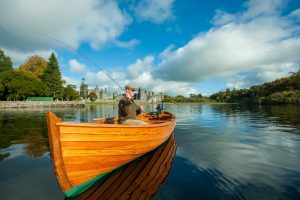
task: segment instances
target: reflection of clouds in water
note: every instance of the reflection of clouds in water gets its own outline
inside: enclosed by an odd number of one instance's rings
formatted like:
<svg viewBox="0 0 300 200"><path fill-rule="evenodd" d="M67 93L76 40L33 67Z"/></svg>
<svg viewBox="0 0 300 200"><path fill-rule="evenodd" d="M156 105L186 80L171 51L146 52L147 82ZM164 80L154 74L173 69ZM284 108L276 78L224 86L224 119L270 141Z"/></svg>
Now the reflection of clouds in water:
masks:
<svg viewBox="0 0 300 200"><path fill-rule="evenodd" d="M299 135L293 134L287 131L294 131L293 127L276 124L264 118L255 118L256 115L248 111L235 113L234 111L228 112L216 113L213 107L202 106L201 111L197 115L193 114L193 118L199 119L198 121L186 119L185 123L178 123L176 127L176 134L179 142L177 154L189 160L201 169L213 173L218 172L222 174L218 187L225 187L229 188L252 184L258 186L267 188L267 190L275 190L281 193L284 188L291 186L295 188L293 185L297 178L290 177L300 177L300 162ZM297 191L300 192L299 186ZM218 174L213 175L218 177Z"/></svg>
<svg viewBox="0 0 300 200"><path fill-rule="evenodd" d="M260 144L252 144L239 143L225 139L222 135L218 135L218 138L207 138L210 136L199 137L199 139L183 141L177 151L177 155L188 159L200 169L213 173L218 170L223 176L218 178L223 179L217 184L226 185L229 187L236 187L240 185L254 184L263 187L270 187L273 189L279 190L285 185L293 184L290 179L289 175L297 176L299 177L300 164L296 162L299 160L299 154L289 154L291 153L271 146L263 147L259 147ZM184 137L188 137L188 133L186 133ZM214 176L218 176L216 173Z"/></svg>
<svg viewBox="0 0 300 200"><path fill-rule="evenodd" d="M41 157L46 156L44 155L48 153L48 150L43 147L42 150L36 146L33 146L37 144L30 145L32 144L14 144L9 147L1 150L0 149L0 154L5 154L9 153L9 156L5 159L10 159L15 158L20 156L37 157Z"/></svg>
<svg viewBox="0 0 300 200"><path fill-rule="evenodd" d="M14 158L20 156L24 156L25 152L25 149L27 145L25 144L14 144L9 147L1 150L0 149L0 154L4 154L8 153L10 154L8 158L8 159L10 158Z"/></svg>

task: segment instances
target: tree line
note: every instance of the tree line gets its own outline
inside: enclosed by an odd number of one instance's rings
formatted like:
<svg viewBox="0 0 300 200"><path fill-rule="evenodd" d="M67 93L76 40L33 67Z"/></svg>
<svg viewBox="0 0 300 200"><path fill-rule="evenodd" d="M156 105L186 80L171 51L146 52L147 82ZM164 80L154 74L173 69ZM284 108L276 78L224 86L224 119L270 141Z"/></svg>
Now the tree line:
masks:
<svg viewBox="0 0 300 200"><path fill-rule="evenodd" d="M54 53L53 52L47 61L41 57L36 55L30 57L22 64L16 68L12 68L13 64L10 57L6 56L3 50L0 49L0 100L5 101L5 100L9 101L26 100L27 97L41 97L50 96L57 100L77 100L81 99L79 94L72 85L68 85L64 86L65 82L62 78L58 62ZM201 94L191 94L190 97L186 97L179 95L175 97L164 95L164 102L177 103L198 103L217 102L236 103L259 104L295 104L300 105L300 71L293 73L289 76L259 85L252 86L248 89L233 90L227 89L213 94L209 97L202 96Z"/></svg>
<svg viewBox="0 0 300 200"><path fill-rule="evenodd" d="M174 97L166 95L164 95L164 102L175 103L199 103L220 102L229 103L252 104L265 104L269 105L284 104L289 104L300 105L300 70L297 72L291 72L290 76L286 77L262 84L253 86L248 89L242 89L238 90L234 89L226 89L226 91L222 91L215 93L208 97L203 96L200 94L190 94L190 97L186 97L179 95Z"/></svg>
<svg viewBox="0 0 300 200"><path fill-rule="evenodd" d="M190 94L190 97L185 97L181 95L178 95L174 97L168 95L164 95L164 99L163 101L167 103L208 103L214 101L207 97L203 96L200 94Z"/></svg>
<svg viewBox="0 0 300 200"><path fill-rule="evenodd" d="M56 57L54 53L52 53L47 61L43 58L39 56L35 55L30 57L22 64L18 68L13 68L13 63L10 57L5 55L3 50L0 48L0 100L5 101L19 101L26 100L27 97L52 97L56 100L77 100L81 98L78 93L72 85L68 85L64 86L65 82L62 78L58 62Z"/></svg>
<svg viewBox="0 0 300 200"><path fill-rule="evenodd" d="M262 84L253 86L248 89L232 90L228 89L224 92L219 92L214 94L209 97L218 102L236 103L257 104L291 104L300 105L300 69L297 73L291 72L290 74L292 75L279 79L274 80L276 81L269 82Z"/></svg>

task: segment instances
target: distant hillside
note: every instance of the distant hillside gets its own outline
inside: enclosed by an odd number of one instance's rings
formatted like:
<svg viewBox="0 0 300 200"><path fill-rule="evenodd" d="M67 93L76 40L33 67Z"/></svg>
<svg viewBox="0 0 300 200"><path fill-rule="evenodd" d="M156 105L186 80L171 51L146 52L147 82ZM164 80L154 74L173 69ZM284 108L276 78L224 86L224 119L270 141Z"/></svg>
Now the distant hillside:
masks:
<svg viewBox="0 0 300 200"><path fill-rule="evenodd" d="M210 97L211 99L219 102L238 103L262 104L295 104L300 105L300 70L296 73L292 73L291 76L275 80L276 81L269 82L259 85L255 85L248 89L232 90L227 89L225 92L219 92L211 95Z"/></svg>

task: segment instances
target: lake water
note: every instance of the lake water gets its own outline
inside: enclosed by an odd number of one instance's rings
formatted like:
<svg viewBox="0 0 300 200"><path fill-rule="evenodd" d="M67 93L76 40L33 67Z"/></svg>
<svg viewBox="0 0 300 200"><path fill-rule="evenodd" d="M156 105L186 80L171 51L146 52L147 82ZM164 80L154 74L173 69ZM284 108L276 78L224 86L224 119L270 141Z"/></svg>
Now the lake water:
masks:
<svg viewBox="0 0 300 200"><path fill-rule="evenodd" d="M177 117L177 124L175 130L177 149L170 172L158 189L154 199L158 200L171 199L300 199L300 107L292 106L244 107L236 105L212 105L184 104L182 105L166 105L165 110L174 113ZM65 199L61 191L54 175L48 148L47 130L45 114L49 109L16 109L0 110L0 200ZM67 109L63 108L50 109L65 121L77 121L85 122L101 116L114 116L117 112L117 107L113 105L97 105L84 108ZM155 106L146 105L145 111L153 111Z"/></svg>

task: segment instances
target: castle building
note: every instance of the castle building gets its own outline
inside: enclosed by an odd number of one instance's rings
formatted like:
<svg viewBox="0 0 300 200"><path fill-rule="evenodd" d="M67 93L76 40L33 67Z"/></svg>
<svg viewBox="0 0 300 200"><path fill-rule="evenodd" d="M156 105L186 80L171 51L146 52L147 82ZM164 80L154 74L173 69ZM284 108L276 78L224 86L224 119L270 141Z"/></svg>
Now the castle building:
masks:
<svg viewBox="0 0 300 200"><path fill-rule="evenodd" d="M107 90L107 88L101 89L97 86L93 89L88 90L88 85L84 83L84 79L83 77L80 87L80 96L84 99L88 99L88 98L93 101L108 100L117 100L121 98L122 96L123 95L117 92L116 91L112 93ZM157 103L163 101L164 96L162 92L158 93L153 92L151 91L147 91L141 88L140 87L135 95L135 99L138 100L144 100L149 102L150 103Z"/></svg>

